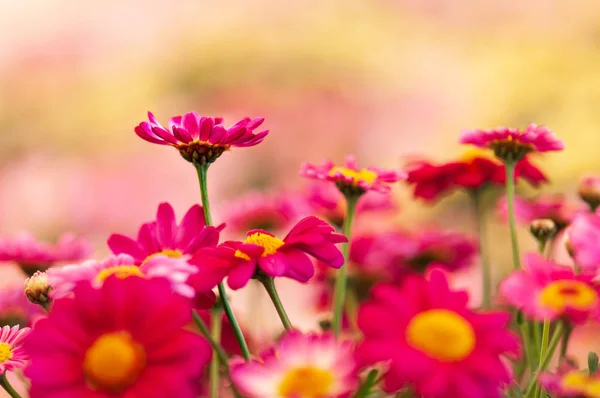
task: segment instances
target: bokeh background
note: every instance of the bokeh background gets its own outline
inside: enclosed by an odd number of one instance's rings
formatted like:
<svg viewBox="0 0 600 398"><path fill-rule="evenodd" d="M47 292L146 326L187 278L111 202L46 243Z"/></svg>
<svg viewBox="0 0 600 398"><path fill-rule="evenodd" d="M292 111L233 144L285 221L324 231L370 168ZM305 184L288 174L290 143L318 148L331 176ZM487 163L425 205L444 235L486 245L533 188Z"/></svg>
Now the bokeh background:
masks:
<svg viewBox="0 0 600 398"><path fill-rule="evenodd" d="M192 110L233 121L244 116L263 116L271 133L264 143L254 148L227 153L211 168L210 192L214 203L221 203L251 189L298 188L304 183L297 174L301 161L341 160L346 153L354 153L362 164L399 168L409 159L420 156L443 160L461 153L456 140L461 129L502 125L523 127L530 122L549 125L566 143L567 151L534 160L554 182L544 191L573 193L580 174L600 171L600 133L598 128L600 96L600 1L519 0L342 0L316 1L236 0L202 1L132 0L84 1L0 0L0 13L5 17L0 27L0 232L8 236L26 230L49 240L68 230L94 240L99 256L105 253L104 241L110 232L133 233L141 222L152 218L159 202L169 200L180 214L199 199L195 172L171 149L145 143L132 132L150 109L161 120ZM432 208L412 201L406 187L395 187L402 209L395 222L407 225L432 224L472 232L473 227L466 199L459 194ZM494 260L500 270L509 250L501 222L491 215ZM4 266L0 279L4 285L21 276ZM523 246L534 244L522 233Z"/></svg>

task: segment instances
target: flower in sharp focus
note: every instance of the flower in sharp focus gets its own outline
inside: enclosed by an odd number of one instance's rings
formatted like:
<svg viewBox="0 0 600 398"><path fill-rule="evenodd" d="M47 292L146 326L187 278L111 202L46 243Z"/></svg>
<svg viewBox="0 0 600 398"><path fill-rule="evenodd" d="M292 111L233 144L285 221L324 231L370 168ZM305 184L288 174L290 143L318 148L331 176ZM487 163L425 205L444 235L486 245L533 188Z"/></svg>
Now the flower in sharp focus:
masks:
<svg viewBox="0 0 600 398"><path fill-rule="evenodd" d="M489 148L493 150L496 156L506 162L516 162L524 158L528 153L535 152L559 151L564 149L564 143L556 137L550 129L545 126L539 126L535 124L530 124L524 131L514 128L501 127L490 130L482 130L478 129L470 131L465 131L461 133L460 144L471 144L481 148Z"/></svg>
<svg viewBox="0 0 600 398"><path fill-rule="evenodd" d="M232 366L232 378L234 383L247 398L293 398L297 397L308 398L330 398L347 397L358 386L358 380L351 342L338 342L332 335L302 334L293 332L287 334L275 347L266 353L258 360L248 363L238 363Z"/></svg>
<svg viewBox="0 0 600 398"><path fill-rule="evenodd" d="M591 318L596 319L600 316L600 286L593 282L594 275L588 273L576 274L572 267L559 265L545 259L537 254L530 253L526 256L524 269L514 272L503 281L500 287L501 294L509 304L521 310L529 317L541 321L548 319L564 318L574 323L580 324Z"/></svg>
<svg viewBox="0 0 600 398"><path fill-rule="evenodd" d="M418 396L425 398L483 397L492 398L501 397L500 386L510 383L510 372L503 362L503 356L517 354L519 348L517 337L508 330L510 314L502 312L479 313L467 308L468 295L465 291L451 291L445 276L441 271L433 271L428 279L421 276L409 276L400 286L386 285L376 286L372 292L372 300L362 305L359 311L358 323L365 337L356 352L362 366L383 362L389 363L389 369L384 378L383 387L386 392L393 392L410 386Z"/></svg>
<svg viewBox="0 0 600 398"><path fill-rule="evenodd" d="M565 365L563 364L556 373L544 372L539 377L539 381L545 390L552 394L552 397L563 398L571 397L574 398L600 398L600 377L597 375L590 375L588 371L579 370L573 365Z"/></svg>
<svg viewBox="0 0 600 398"><path fill-rule="evenodd" d="M576 217L567 231L569 244L573 251L575 262L578 266L585 270L592 271L596 271L600 269L600 215L594 214L581 213Z"/></svg>
<svg viewBox="0 0 600 398"><path fill-rule="evenodd" d="M41 307L30 302L25 294L22 283L18 283L17 285L6 286L0 289L0 325L8 325L13 326L17 325L22 326L31 326L37 319L43 315L43 311Z"/></svg>
<svg viewBox="0 0 600 398"><path fill-rule="evenodd" d="M373 167L363 168L359 168L353 156L347 156L343 166L336 166L330 161L326 161L323 165L317 166L307 163L303 164L300 173L302 176L313 179L334 182L342 193L347 196L359 196L370 190L386 193L390 190L390 184L401 180L405 178L404 173L392 170L387 170Z"/></svg>
<svg viewBox="0 0 600 398"><path fill-rule="evenodd" d="M47 318L39 321L24 344L25 351L32 361L24 373L31 381L30 398L69 397L101 398L110 396L127 397L167 397L192 398L197 396L197 380L211 356L211 346L200 336L183 328L192 321L189 301L178 295L174 295L168 282L161 279L128 278L121 281L117 276L110 276L99 290L87 283L78 284L72 297L57 300Z"/></svg>
<svg viewBox="0 0 600 398"><path fill-rule="evenodd" d="M530 199L516 196L514 201L515 211L515 216L518 222L524 224L528 224L537 219L548 219L554 222L559 232L565 229L572 221L578 213L585 209L584 207L578 206L567 201L563 195L541 195ZM508 207L506 197L502 197L498 202L497 207L501 217L506 220L508 219Z"/></svg>
<svg viewBox="0 0 600 398"><path fill-rule="evenodd" d="M11 371L24 368L28 358L22 347L24 340L30 333L31 329L27 327L20 329L19 326L5 326L0 329L0 375L7 371Z"/></svg>
<svg viewBox="0 0 600 398"><path fill-rule="evenodd" d="M347 241L346 237L340 234L334 233L334 228L322 220L311 216L303 219L294 226L283 240L278 238L266 231L256 230L248 232L247 238L242 242L228 241L216 248L206 248L201 250L189 261L198 267L198 273L193 277L191 282L199 291L211 289L227 277L229 288L238 289L246 285L258 270L271 277L284 276L304 283L312 278L315 272L314 265L309 255L328 264L335 269L342 266L344 262L343 254L335 245Z"/></svg>
<svg viewBox="0 0 600 398"><path fill-rule="evenodd" d="M195 112L186 113L182 116L177 116L170 119L167 127L163 127L152 114L148 113L149 122L142 122L134 129L137 135L148 142L175 147L186 160L195 164L205 164L214 162L225 151L233 147L248 147L256 145L263 141L269 130L254 134L254 132L263 122L264 118L244 118L228 128L224 127L222 118L202 117Z"/></svg>
<svg viewBox="0 0 600 398"><path fill-rule="evenodd" d="M600 176L590 176L582 179L579 185L578 190L579 195L590 207L593 212L600 206Z"/></svg>
<svg viewBox="0 0 600 398"><path fill-rule="evenodd" d="M60 237L57 243L53 245L39 241L34 237L27 233L22 233L12 238L4 237L0 239L0 262L12 262L16 263L30 276L39 270L45 270L59 262L84 260L91 252L91 244L86 240L78 238L71 234L65 234Z"/></svg>
<svg viewBox="0 0 600 398"><path fill-rule="evenodd" d="M109 237L107 244L114 254L128 254L134 258L136 264L141 264L152 256L160 254L175 258L182 257L186 258L194 254L202 247L216 246L219 238L219 232L223 227L206 227L202 206L195 205L190 208L178 225L173 208L169 203L161 203L157 209L156 221L145 223L140 227L136 240L120 234L114 234Z"/></svg>

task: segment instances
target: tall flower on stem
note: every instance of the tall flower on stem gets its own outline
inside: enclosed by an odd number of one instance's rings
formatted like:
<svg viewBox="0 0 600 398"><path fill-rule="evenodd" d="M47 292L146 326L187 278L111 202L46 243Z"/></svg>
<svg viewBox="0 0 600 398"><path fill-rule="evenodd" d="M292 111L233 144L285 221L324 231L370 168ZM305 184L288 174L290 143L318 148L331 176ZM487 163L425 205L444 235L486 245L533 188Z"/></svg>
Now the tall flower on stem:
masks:
<svg viewBox="0 0 600 398"><path fill-rule="evenodd" d="M20 329L19 326L5 326L0 329L0 386L13 398L20 398L20 396L14 389L6 377L6 372L23 369L25 366L28 358L22 347L24 340L32 330L28 327Z"/></svg>
<svg viewBox="0 0 600 398"><path fill-rule="evenodd" d="M386 170L374 167L364 168L359 168L353 156L347 156L343 166L336 166L330 161L326 161L321 167L306 163L302 165L300 174L305 177L314 179L334 182L346 199L346 215L343 230L344 234L350 242L353 221L358 200L368 191L374 191L384 193L389 192L390 188L389 184L399 181L406 176L402 173L392 170ZM346 264L340 268L336 277L333 310L333 329L336 336L340 335L347 280L346 271ZM344 246L344 257L347 263L349 255L349 243Z"/></svg>

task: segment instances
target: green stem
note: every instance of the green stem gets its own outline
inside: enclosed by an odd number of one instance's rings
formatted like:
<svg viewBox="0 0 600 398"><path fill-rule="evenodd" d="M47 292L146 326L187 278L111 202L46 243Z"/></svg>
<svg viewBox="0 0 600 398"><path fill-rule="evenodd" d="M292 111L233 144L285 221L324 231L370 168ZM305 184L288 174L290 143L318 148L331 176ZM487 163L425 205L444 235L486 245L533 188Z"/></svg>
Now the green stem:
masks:
<svg viewBox="0 0 600 398"><path fill-rule="evenodd" d="M349 251L351 242L351 230L356 208L356 206L359 196L346 196L347 208L343 231L344 235L348 238L348 242L344 246L343 251L345 263L339 270L336 277L334 295L333 322L333 330L336 337L340 335L343 317L343 312L345 296L345 292L347 284L347 271L349 255Z"/></svg>
<svg viewBox="0 0 600 398"><path fill-rule="evenodd" d="M531 372L535 371L534 356L534 350L532 346L531 339L530 325L529 320L523 319L520 327L525 353L525 361L528 365Z"/></svg>
<svg viewBox="0 0 600 398"><path fill-rule="evenodd" d="M218 356L215 352L211 360L210 369L210 398L218 398L219 388L219 360ZM212 308L210 312L211 316L211 337L216 343L220 343L222 321L221 312L219 308L216 309Z"/></svg>
<svg viewBox="0 0 600 398"><path fill-rule="evenodd" d="M562 322L558 323L549 342L548 347L544 354L540 359L539 366L536 372L531 375L531 379L526 390L525 397L531 397L531 394L535 392L535 387L537 383L537 376L547 368L560 341L564 331L564 327Z"/></svg>
<svg viewBox="0 0 600 398"><path fill-rule="evenodd" d="M518 244L518 240L516 226L514 206L515 187L515 183L514 179L516 162L505 162L506 176L506 193L508 208L508 215L510 232L512 247L513 260L514 268L517 269L521 268Z"/></svg>
<svg viewBox="0 0 600 398"><path fill-rule="evenodd" d="M368 397L371 392L372 387L376 384L377 380L378 370L372 369L368 374L364 382L360 387L354 396L354 398L364 398Z"/></svg>
<svg viewBox="0 0 600 398"><path fill-rule="evenodd" d="M492 282L491 269L487 249L486 241L484 212L482 206L481 195L481 191L475 190L472 195L479 240L479 244L480 258L482 266L482 281L483 301L482 305L483 309L488 309L491 307L492 287Z"/></svg>
<svg viewBox="0 0 600 398"><path fill-rule="evenodd" d="M543 362L545 357L548 346L549 337L550 329L550 323L549 319L545 319L543 324L542 337L539 360L538 369L542 369ZM539 383L537 383L535 389L534 398L539 398L541 393L541 387Z"/></svg>
<svg viewBox="0 0 600 398"><path fill-rule="evenodd" d="M13 398L22 398L12 386L8 380L5 372L0 377L0 386Z"/></svg>
<svg viewBox="0 0 600 398"><path fill-rule="evenodd" d="M293 329L293 327L277 292L273 278L269 276L265 276L267 277L260 278L260 280L267 292L272 301L282 323L286 330L289 331Z"/></svg>
<svg viewBox="0 0 600 398"><path fill-rule="evenodd" d="M237 340L242 352L243 357L246 361L250 361L250 355L247 344L245 340L241 329L228 300L223 282L220 282L218 286L219 295L226 315L234 331ZM210 164L199 164L193 163L197 171L200 188L201 197L205 220L205 224L208 226L212 225L207 184L207 172Z"/></svg>

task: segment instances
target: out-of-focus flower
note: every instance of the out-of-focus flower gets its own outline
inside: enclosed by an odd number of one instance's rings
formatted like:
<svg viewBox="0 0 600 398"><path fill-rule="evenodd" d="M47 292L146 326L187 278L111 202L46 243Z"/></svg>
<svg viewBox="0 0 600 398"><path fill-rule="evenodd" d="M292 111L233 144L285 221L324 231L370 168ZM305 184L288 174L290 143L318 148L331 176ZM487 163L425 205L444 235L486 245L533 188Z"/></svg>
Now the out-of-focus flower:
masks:
<svg viewBox="0 0 600 398"><path fill-rule="evenodd" d="M373 167L363 168L359 168L355 159L353 156L347 156L343 166L336 166L331 161L327 161L321 165L317 166L307 163L303 163L300 173L302 176L313 179L334 182L343 194L352 196L361 195L370 190L386 193L390 190L389 184L399 181L405 178L404 173L392 170L386 170Z"/></svg>
<svg viewBox="0 0 600 398"><path fill-rule="evenodd" d="M529 153L534 152L538 152L559 151L564 149L564 143L556 137L554 133L545 126L539 126L535 124L530 124L524 131L514 128L501 127L490 130L482 130L478 129L470 131L465 131L461 133L460 140L460 144L471 144L481 148L489 148L493 150L496 156L504 161L513 162L519 161Z"/></svg>
<svg viewBox="0 0 600 398"><path fill-rule="evenodd" d="M567 201L564 195L541 195L530 199L516 196L514 201L515 209L515 216L518 222L525 224L530 224L533 220L540 219L549 219L554 222L559 232L563 230L571 223L578 212L584 211L584 207L575 205ZM508 207L506 197L502 197L498 202L497 207L501 217L506 220L508 217Z"/></svg>
<svg viewBox="0 0 600 398"><path fill-rule="evenodd" d="M200 336L183 328L191 321L190 301L172 293L171 285L164 279L121 278L110 276L99 290L88 283L81 283L75 288L73 297L57 300L47 318L39 321L25 343L24 348L31 361L25 372L31 381L30 398L54 396L100 397L109 396L137 397L144 396L193 398L197 396L197 378L211 357L211 346Z"/></svg>
<svg viewBox="0 0 600 398"><path fill-rule="evenodd" d="M580 196L590 207L593 212L600 206L600 176L590 176L581 180L578 188L578 192Z"/></svg>
<svg viewBox="0 0 600 398"><path fill-rule="evenodd" d="M234 383L244 395L250 398L279 397L323 397L332 398L345 397L355 390L358 384L358 380L351 342L339 342L331 335L302 334L295 332L287 334L273 349L266 352L259 360L248 363L239 363L232 366L232 378Z"/></svg>
<svg viewBox="0 0 600 398"><path fill-rule="evenodd" d="M114 254L127 254L135 258L135 264L141 264L153 255L163 255L174 258L187 258L195 253L202 247L216 246L219 238L219 232L224 226L216 227L206 226L202 207L198 205L191 206L178 226L173 207L168 203L161 203L158 208L156 216L156 221L144 223L140 228L136 240L120 234L114 234L109 237L107 244Z"/></svg>
<svg viewBox="0 0 600 398"><path fill-rule="evenodd" d="M135 265L135 258L125 254L115 255L101 261L89 260L80 264L69 265L62 267L56 267L48 270L48 281L52 289L50 296L55 300L70 295L77 283L88 280L94 287L100 287L109 276L114 275L120 279L132 277L147 278L164 278L169 280L174 291L186 297L194 297L194 289L185 282L197 271L195 267L189 264L183 258L171 258L164 255L154 256L140 266Z"/></svg>
<svg viewBox="0 0 600 398"><path fill-rule="evenodd" d="M30 302L24 292L23 286L20 282L18 285L12 285L4 287L0 290L0 325L8 325L13 326L17 325L24 326L30 326L38 317L42 315L43 311L39 306Z"/></svg>
<svg viewBox="0 0 600 398"><path fill-rule="evenodd" d="M539 377L539 382L545 390L552 394L553 397L562 398L572 397L573 398L600 398L600 377L597 375L590 375L588 371L580 371L573 365L561 365L557 373L544 372Z"/></svg>
<svg viewBox="0 0 600 398"><path fill-rule="evenodd" d="M389 369L384 379L383 388L388 392L394 392L406 387L412 387L417 395L425 398L440 397L500 397L500 386L510 383L509 370L503 362L503 355L518 354L518 339L508 329L510 315L504 312L484 313L474 312L467 307L468 296L465 291L451 291L445 276L441 271L433 271L428 279L421 276L410 276L400 286L382 285L375 287L372 292L372 300L362 305L359 312L358 324L364 335L364 340L357 349L357 356L361 365L389 362Z"/></svg>
<svg viewBox="0 0 600 398"><path fill-rule="evenodd" d="M558 265L536 254L530 253L525 258L525 269L514 272L503 281L500 287L500 291L506 301L514 307L522 310L528 317L541 321L548 319L564 318L579 325L590 318L598 319L600 315L600 286L592 281L594 276L588 273L576 274L572 267Z"/></svg>
<svg viewBox="0 0 600 398"><path fill-rule="evenodd" d="M573 251L576 264L585 270L594 271L600 269L600 216L595 214L581 213L576 217L567 231L569 246Z"/></svg>
<svg viewBox="0 0 600 398"><path fill-rule="evenodd" d="M149 122L141 122L135 129L136 134L146 141L157 144L173 146L179 151L183 158L196 164L212 163L225 151L232 147L248 147L256 145L263 141L269 130L255 134L254 130L264 122L263 118L250 119L244 118L229 128L225 128L222 124L222 118L202 117L195 112L186 113L182 116L177 116L170 119L167 128L163 127L157 120L152 113L148 112Z"/></svg>
<svg viewBox="0 0 600 398"><path fill-rule="evenodd" d="M4 374L4 372L16 370L24 368L28 358L22 347L23 341L30 334L31 329L27 327L20 329L19 326L5 326L0 329L0 374Z"/></svg>
<svg viewBox="0 0 600 398"><path fill-rule="evenodd" d="M24 284L24 292L29 301L35 304L43 305L49 302L49 295L51 288L48 278L47 274L44 272L38 271L27 279Z"/></svg>
<svg viewBox="0 0 600 398"><path fill-rule="evenodd" d="M545 245L549 239L551 239L556 235L557 231L557 227L554 221L550 219L536 219L531 222L529 229L531 233L540 243Z"/></svg>
<svg viewBox="0 0 600 398"><path fill-rule="evenodd" d="M313 263L309 255L328 264L335 269L342 266L344 262L343 253L334 245L347 241L346 237L340 234L334 233L334 228L322 220L312 216L304 218L293 227L286 237L282 240L266 231L259 230L249 231L246 240L242 242L228 241L216 248L206 248L201 250L189 261L198 267L198 273L192 277L192 284L201 291L211 289L227 277L229 287L236 289L243 287L254 276L257 269L272 277L284 276L305 283L313 277L315 271Z"/></svg>
<svg viewBox="0 0 600 398"><path fill-rule="evenodd" d="M22 233L12 238L4 237L0 239L0 262L12 262L16 263L30 276L39 270L45 270L59 262L84 260L91 252L91 244L86 240L78 238L71 234L65 234L60 237L57 243L53 245L39 241L30 234L26 233Z"/></svg>

